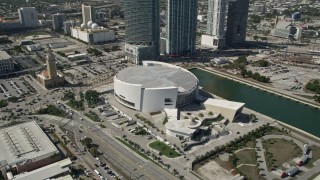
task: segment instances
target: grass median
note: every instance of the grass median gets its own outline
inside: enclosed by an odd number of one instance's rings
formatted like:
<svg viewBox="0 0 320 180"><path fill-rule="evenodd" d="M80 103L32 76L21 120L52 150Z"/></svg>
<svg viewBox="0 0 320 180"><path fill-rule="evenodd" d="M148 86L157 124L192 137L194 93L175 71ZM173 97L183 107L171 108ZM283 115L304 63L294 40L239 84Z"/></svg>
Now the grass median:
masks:
<svg viewBox="0 0 320 180"><path fill-rule="evenodd" d="M169 158L173 158L181 156L180 155L180 154L166 144L162 142L158 141L157 141L150 143L149 146L154 149L157 150L163 155Z"/></svg>

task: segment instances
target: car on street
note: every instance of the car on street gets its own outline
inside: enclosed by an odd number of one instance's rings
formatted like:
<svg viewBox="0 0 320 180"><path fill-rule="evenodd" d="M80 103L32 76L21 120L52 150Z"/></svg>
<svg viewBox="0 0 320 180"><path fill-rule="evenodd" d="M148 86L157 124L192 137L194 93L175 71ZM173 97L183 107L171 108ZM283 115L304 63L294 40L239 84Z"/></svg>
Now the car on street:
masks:
<svg viewBox="0 0 320 180"><path fill-rule="evenodd" d="M24 109L21 108L19 108L14 111L19 112L20 112Z"/></svg>

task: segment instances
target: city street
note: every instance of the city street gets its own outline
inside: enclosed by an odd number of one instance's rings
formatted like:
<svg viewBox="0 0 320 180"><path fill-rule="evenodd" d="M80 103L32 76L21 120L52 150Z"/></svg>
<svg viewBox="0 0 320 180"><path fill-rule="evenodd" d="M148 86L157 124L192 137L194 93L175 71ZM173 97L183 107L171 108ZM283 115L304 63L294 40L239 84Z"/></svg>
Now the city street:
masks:
<svg viewBox="0 0 320 180"><path fill-rule="evenodd" d="M131 152L125 148L117 142L112 138L103 133L101 129L97 128L94 124L87 121L83 121L79 122L80 116L75 114L71 122L66 119L51 116L50 118L46 117L41 117L49 123L61 124L65 128L74 132L79 132L80 129L79 126L80 125L84 127L83 134L87 137L93 138L93 141L99 145L99 149L103 152L103 157L109 162L119 168L121 172L126 174L129 177L136 179L158 179L155 177L161 177L164 179L172 179L175 177L159 167L153 163L146 160Z"/></svg>

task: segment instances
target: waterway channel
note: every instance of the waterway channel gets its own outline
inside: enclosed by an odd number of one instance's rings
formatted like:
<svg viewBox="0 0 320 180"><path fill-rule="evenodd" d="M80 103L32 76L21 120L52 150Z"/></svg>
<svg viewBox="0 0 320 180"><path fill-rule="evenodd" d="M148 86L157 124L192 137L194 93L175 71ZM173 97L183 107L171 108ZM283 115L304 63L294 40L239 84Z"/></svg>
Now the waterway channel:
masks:
<svg viewBox="0 0 320 180"><path fill-rule="evenodd" d="M207 91L228 100L242 102L246 103L245 107L261 113L305 131L318 137L320 137L320 110L313 107L309 106L266 92L232 81L211 73L204 71L200 69L193 69L189 71L191 71L194 75L198 77L200 85Z"/></svg>

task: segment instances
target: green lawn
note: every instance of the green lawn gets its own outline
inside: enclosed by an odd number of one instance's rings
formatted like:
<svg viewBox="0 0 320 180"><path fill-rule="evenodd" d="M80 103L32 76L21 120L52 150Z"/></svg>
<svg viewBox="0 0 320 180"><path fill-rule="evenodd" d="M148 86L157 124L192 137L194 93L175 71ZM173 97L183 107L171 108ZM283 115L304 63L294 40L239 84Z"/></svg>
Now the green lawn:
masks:
<svg viewBox="0 0 320 180"><path fill-rule="evenodd" d="M118 137L115 137L117 140L123 144L128 147L135 152L141 156L146 159L155 162L151 159L146 155L142 153L135 148L130 145L125 141L122 139Z"/></svg>
<svg viewBox="0 0 320 180"><path fill-rule="evenodd" d="M277 168L281 168L283 163L292 161L295 157L299 157L302 156L302 149L300 148L293 142L282 139L271 139L263 141L263 145L264 149L268 152L265 152L268 170L269 170L273 167Z"/></svg>
<svg viewBox="0 0 320 180"><path fill-rule="evenodd" d="M256 157L255 150L249 150L245 149L245 150L240 151L234 154L240 159L237 162L237 166L241 164L256 164L257 160L256 162Z"/></svg>
<svg viewBox="0 0 320 180"><path fill-rule="evenodd" d="M65 104L67 104L67 105L74 109L78 111L82 111L86 109L83 107L83 103L81 106L81 102L77 101L73 101L71 100Z"/></svg>
<svg viewBox="0 0 320 180"><path fill-rule="evenodd" d="M245 145L245 147L251 148L255 148L255 142L252 141L248 141Z"/></svg>
<svg viewBox="0 0 320 180"><path fill-rule="evenodd" d="M84 115L88 117L90 119L96 122L99 122L99 118L96 114L90 113L85 113Z"/></svg>
<svg viewBox="0 0 320 180"><path fill-rule="evenodd" d="M180 154L166 144L162 142L158 141L157 141L150 143L149 146L154 149L158 150L160 152L165 156L170 158L174 158L180 156Z"/></svg>

